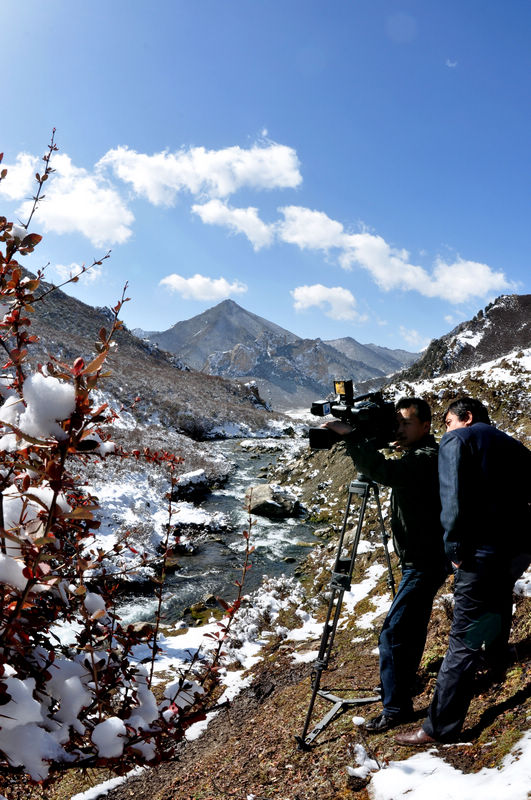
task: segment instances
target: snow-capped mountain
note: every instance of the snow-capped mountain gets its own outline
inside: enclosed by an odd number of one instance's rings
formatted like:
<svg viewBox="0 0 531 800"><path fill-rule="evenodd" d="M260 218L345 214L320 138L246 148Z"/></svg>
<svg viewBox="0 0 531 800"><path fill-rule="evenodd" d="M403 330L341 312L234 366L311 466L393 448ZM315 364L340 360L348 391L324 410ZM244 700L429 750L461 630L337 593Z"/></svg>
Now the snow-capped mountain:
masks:
<svg viewBox="0 0 531 800"><path fill-rule="evenodd" d="M460 324L443 337L433 340L419 360L396 376L409 381L429 378L470 368L493 360L518 349L531 347L531 295L527 295L502 295L482 310L471 320Z"/></svg>

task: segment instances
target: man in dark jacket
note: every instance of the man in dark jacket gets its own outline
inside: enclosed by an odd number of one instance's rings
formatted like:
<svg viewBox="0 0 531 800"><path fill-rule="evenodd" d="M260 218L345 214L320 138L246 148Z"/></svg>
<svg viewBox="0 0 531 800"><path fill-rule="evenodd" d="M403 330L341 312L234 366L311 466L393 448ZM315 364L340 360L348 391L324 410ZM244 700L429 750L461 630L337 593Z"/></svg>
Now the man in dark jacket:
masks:
<svg viewBox="0 0 531 800"><path fill-rule="evenodd" d="M412 698L417 670L422 656L434 597L447 575L440 514L437 467L437 444L430 433L431 413L428 403L419 398L402 398L396 405L397 426L395 447L404 453L400 459L387 458L368 441L358 441L352 427L340 421L327 422L326 426L345 438L347 451L362 474L378 483L391 487L391 525L395 549L400 559L402 578L379 637L380 674L383 712L365 724L365 730L372 732L384 731L410 719L413 709Z"/></svg>
<svg viewBox="0 0 531 800"><path fill-rule="evenodd" d="M427 718L420 729L395 736L400 744L415 745L438 741L455 741L459 736L472 696L475 671L482 656L502 663L507 651L512 615L512 594L515 581L531 562L530 522L531 452L518 441L491 426L486 408L477 400L466 397L451 404L445 414L446 433L440 442L439 469L442 510L441 518L445 532L445 549L456 570L454 590L454 612L447 653L440 670Z"/></svg>

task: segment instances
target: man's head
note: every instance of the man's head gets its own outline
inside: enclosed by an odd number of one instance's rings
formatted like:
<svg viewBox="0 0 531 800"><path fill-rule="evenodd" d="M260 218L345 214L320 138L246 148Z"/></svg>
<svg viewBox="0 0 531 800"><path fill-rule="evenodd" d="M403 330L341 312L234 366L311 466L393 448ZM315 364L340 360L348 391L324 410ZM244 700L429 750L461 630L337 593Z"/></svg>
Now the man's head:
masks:
<svg viewBox="0 0 531 800"><path fill-rule="evenodd" d="M480 422L490 424L490 420L487 408L478 400L471 397L465 396L451 403L445 412L443 418L447 432L459 428L468 427L475 423Z"/></svg>
<svg viewBox="0 0 531 800"><path fill-rule="evenodd" d="M429 433L431 424L431 410L427 402L420 398L413 397L411 398L402 398L396 403L397 433L395 443L398 449L402 450L412 448L425 436Z"/></svg>

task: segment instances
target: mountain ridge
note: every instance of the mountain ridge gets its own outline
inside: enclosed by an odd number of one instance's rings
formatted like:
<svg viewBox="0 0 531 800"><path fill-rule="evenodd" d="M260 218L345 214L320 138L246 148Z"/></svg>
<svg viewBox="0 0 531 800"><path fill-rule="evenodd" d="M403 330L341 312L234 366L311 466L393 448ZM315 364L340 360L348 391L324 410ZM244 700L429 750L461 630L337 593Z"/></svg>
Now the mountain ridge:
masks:
<svg viewBox="0 0 531 800"><path fill-rule="evenodd" d="M208 374L240 379L246 381L256 381L261 395L274 407L280 410L308 405L313 399L331 394L333 380L339 378L352 378L355 382L373 380L383 382L385 377L415 359L418 354L391 350L374 345L365 346L350 337L328 341L319 338L305 339L248 311L231 300L226 300L190 319L177 323L165 332L142 332L148 340L175 354L187 364Z"/></svg>
<svg viewBox="0 0 531 800"><path fill-rule="evenodd" d="M498 358L519 348L531 347L531 294L523 295L512 295L501 295L482 309L470 320L460 323L447 334L433 340L418 360L412 365L393 376L393 380L402 380L409 381L435 377L471 368Z"/></svg>
<svg viewBox="0 0 531 800"><path fill-rule="evenodd" d="M148 341L139 339L124 326L115 335L116 348L111 351L107 360L110 373L102 382L102 388L119 407L122 403L143 426L155 415L162 425L193 439L207 438L226 424L256 430L266 427L269 419L275 417L257 395L256 387L246 386L244 382L206 374L191 369L173 354L160 349ZM46 363L50 353L71 364L79 355L90 360L94 352L93 345L101 328L109 326L110 309L92 307L56 288L43 301L35 304L35 326L39 331L40 341L31 347L32 359ZM41 289L46 292L52 286L42 281Z"/></svg>

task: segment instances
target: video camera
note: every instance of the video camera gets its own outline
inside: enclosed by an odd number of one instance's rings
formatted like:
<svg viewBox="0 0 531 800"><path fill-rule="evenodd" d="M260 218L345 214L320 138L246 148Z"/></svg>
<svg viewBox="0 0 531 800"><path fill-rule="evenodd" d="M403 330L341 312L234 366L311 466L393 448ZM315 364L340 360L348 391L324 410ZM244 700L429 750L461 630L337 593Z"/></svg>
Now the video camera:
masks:
<svg viewBox="0 0 531 800"><path fill-rule="evenodd" d="M359 437L373 440L377 448L385 447L394 438L396 431L396 416L395 407L392 402L385 402L380 392L369 393L353 398L353 380L334 380L334 388L336 395L335 401L327 401L321 400L313 402L310 410L313 415L322 417L330 414L351 426ZM310 448L315 449L329 449L342 438L331 429L320 428L310 428L309 434Z"/></svg>

